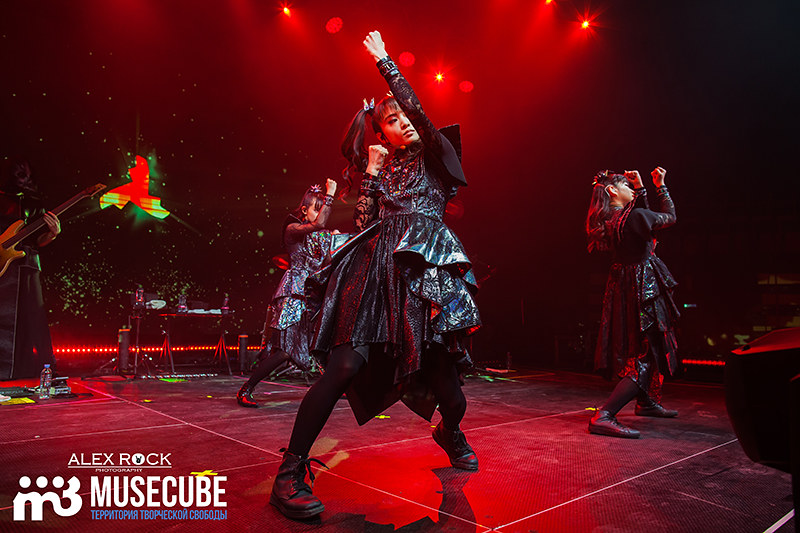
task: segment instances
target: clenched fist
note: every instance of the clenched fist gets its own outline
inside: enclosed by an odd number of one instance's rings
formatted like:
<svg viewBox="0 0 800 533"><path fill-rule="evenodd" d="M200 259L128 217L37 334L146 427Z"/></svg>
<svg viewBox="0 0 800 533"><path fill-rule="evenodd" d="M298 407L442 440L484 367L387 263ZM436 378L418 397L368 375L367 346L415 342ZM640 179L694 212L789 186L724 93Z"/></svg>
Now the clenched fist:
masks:
<svg viewBox="0 0 800 533"><path fill-rule="evenodd" d="M337 183L336 181L329 178L328 178L326 182L326 194L334 197L337 189Z"/></svg>
<svg viewBox="0 0 800 533"><path fill-rule="evenodd" d="M385 49L385 46L379 31L373 31L368 34L363 43L368 53L370 53L376 61L382 59L388 55Z"/></svg>
<svg viewBox="0 0 800 533"><path fill-rule="evenodd" d="M640 174L636 169L631 171L625 171L624 176L629 180L635 190L643 187L643 183Z"/></svg>
<svg viewBox="0 0 800 533"><path fill-rule="evenodd" d="M377 175L384 163L385 159L388 155L388 151L384 146L378 145L370 145L368 149L369 159L366 171L368 174Z"/></svg>
<svg viewBox="0 0 800 533"><path fill-rule="evenodd" d="M656 167L651 173L652 179L653 177L653 182L656 187L661 187L665 185L665 180L666 170L661 167Z"/></svg>

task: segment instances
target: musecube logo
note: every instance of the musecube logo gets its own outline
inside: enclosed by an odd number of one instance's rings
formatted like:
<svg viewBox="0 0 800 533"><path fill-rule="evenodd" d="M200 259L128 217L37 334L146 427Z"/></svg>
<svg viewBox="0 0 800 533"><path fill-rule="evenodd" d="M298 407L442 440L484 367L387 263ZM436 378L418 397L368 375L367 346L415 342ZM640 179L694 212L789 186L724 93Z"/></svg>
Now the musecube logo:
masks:
<svg viewBox="0 0 800 533"><path fill-rule="evenodd" d="M227 520L224 484L228 479L207 468L184 476L164 475L93 475L89 478L89 494L91 520ZM19 481L20 490L13 500L13 521L24 521L30 506L30 521L43 521L45 502L49 502L54 512L61 517L73 517L84 507L86 492L80 494L81 482L75 475L66 482L61 476L54 477L51 482L44 475L36 479L37 490L29 490L33 484L30 477L22 476ZM94 469L95 473L141 473L148 469L173 469L169 453L98 453L72 453L67 463L67 469Z"/></svg>
<svg viewBox="0 0 800 533"><path fill-rule="evenodd" d="M18 492L13 501L13 521L21 521L25 519L26 504L31 504L31 521L43 521L43 505L45 501L49 501L57 515L64 517L73 516L79 512L82 506L82 499L78 493L80 482L75 476L68 480L66 489L62 490L61 494L51 491L40 493L35 491L29 492ZM28 489L31 485L31 479L27 476L22 476L19 481L20 489ZM43 476L39 476L36 481L36 486L41 489L48 488L48 479ZM52 486L57 489L62 489L64 485L64 479L59 476L52 479ZM68 506L64 507L62 503L63 498L68 501Z"/></svg>

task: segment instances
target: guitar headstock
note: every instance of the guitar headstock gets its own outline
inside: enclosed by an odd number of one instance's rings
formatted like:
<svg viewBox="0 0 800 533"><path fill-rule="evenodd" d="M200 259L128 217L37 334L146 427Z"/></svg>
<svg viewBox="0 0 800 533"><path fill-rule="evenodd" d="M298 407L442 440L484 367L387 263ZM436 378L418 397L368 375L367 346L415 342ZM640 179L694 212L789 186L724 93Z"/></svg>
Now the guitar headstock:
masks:
<svg viewBox="0 0 800 533"><path fill-rule="evenodd" d="M81 196L86 197L92 197L99 193L107 188L106 185L99 183L95 184L95 185L88 187L81 192Z"/></svg>

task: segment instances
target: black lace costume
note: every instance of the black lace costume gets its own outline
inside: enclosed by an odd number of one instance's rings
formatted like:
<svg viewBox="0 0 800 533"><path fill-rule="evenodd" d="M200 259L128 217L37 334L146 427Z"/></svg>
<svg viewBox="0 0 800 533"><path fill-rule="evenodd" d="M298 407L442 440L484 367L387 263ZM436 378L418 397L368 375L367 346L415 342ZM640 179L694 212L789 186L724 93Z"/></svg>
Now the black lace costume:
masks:
<svg viewBox="0 0 800 533"><path fill-rule="evenodd" d="M313 336L313 327L310 318L318 309L313 300L306 297L305 284L309 274L321 268L325 260L330 257L331 250L348 239L349 235L343 234L334 234L327 230L318 230L325 226L331 210L330 205L323 205L315 223L303 222L292 215L288 217L284 227L284 243L289 255L289 267L283 276L272 299L272 315L269 326L273 331L266 348L262 353L268 356L275 347L287 353L291 361L303 370L309 370L311 365L309 346Z"/></svg>
<svg viewBox="0 0 800 533"><path fill-rule="evenodd" d="M596 368L613 368L619 377L629 377L655 401L659 402L663 371L674 372L677 364L676 351L677 346L674 329L679 313L671 295L676 283L666 266L655 254L656 240L653 232L673 225L676 220L674 204L665 186L657 189L656 209L649 210L645 188L636 189L634 200L625 207L616 210L607 224L613 238L613 261L607 281L603 303L602 318L595 359Z"/></svg>
<svg viewBox="0 0 800 533"><path fill-rule="evenodd" d="M320 313L313 350L322 356L337 346L349 343L368 361L346 393L358 423L363 424L399 399L429 421L437 404L421 370L424 357L444 356L467 366L471 362L462 342L465 336L480 327L480 317L472 295L477 288L469 259L459 239L442 221L447 201L455 195L457 187L466 185L458 154L453 145L428 119L411 87L397 69L383 73L397 102L421 137L421 141L397 150L375 179L363 178L355 215L356 226L363 231L333 253L331 265L313 276L311 282L320 284L326 294Z"/></svg>

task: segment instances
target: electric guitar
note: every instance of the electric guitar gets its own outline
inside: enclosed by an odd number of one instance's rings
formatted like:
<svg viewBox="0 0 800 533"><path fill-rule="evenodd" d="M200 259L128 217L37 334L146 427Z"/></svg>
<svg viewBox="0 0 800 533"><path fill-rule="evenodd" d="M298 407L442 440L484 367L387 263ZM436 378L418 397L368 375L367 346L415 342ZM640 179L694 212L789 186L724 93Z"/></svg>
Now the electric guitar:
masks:
<svg viewBox="0 0 800 533"><path fill-rule="evenodd" d="M28 237L46 225L43 216L32 222L25 224L23 220L19 220L10 225L0 236L0 277L3 276L11 262L25 256L25 251L16 251L15 246ZM107 187L99 183L85 189L51 211L58 216L84 198L91 197L95 195Z"/></svg>

